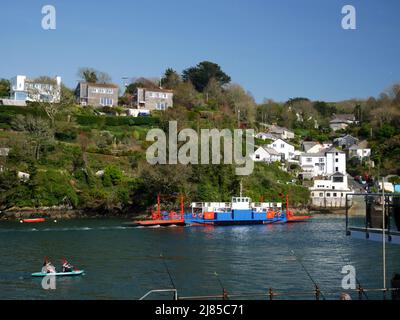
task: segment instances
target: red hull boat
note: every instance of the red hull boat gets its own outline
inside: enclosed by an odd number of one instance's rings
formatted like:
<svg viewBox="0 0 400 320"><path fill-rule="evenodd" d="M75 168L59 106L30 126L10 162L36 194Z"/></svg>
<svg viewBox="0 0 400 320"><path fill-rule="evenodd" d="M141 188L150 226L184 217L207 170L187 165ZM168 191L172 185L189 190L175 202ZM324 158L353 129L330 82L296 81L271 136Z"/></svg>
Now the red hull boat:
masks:
<svg viewBox="0 0 400 320"><path fill-rule="evenodd" d="M46 219L44 218L38 218L34 219L25 219L21 220L21 223L42 223L46 221Z"/></svg>

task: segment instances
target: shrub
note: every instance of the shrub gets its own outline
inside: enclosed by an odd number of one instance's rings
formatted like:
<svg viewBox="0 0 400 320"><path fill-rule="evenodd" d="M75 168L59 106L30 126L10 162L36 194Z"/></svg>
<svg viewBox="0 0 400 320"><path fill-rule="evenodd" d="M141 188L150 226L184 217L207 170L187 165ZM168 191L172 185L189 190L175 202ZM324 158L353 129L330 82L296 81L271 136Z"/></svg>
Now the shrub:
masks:
<svg viewBox="0 0 400 320"><path fill-rule="evenodd" d="M107 167L106 167L104 171L103 180L103 184L105 187L109 187L117 185L122 181L123 175L120 169L115 166L111 165Z"/></svg>
<svg viewBox="0 0 400 320"><path fill-rule="evenodd" d="M76 130L70 129L66 129L68 130L59 131L55 133L55 138L58 140L66 142L72 142L76 140L77 138L77 134Z"/></svg>

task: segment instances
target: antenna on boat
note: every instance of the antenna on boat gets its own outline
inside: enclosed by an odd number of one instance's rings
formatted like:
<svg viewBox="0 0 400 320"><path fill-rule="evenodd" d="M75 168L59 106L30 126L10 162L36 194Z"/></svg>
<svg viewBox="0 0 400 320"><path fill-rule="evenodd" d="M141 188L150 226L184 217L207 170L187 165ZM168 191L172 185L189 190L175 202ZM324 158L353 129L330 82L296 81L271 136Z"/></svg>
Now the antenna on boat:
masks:
<svg viewBox="0 0 400 320"><path fill-rule="evenodd" d="M173 280L172 276L170 272L167 264L163 255L161 253L160 256L162 260L168 275L171 283L174 289L176 289L176 287Z"/></svg>
<svg viewBox="0 0 400 320"><path fill-rule="evenodd" d="M324 300L326 300L325 297L322 292L317 288L319 288L318 284L316 283L309 272L304 265L301 259L298 258L293 250L291 250L291 252L292 254L302 267L305 272L309 278L313 283L314 285L319 291L322 296Z"/></svg>
<svg viewBox="0 0 400 320"><path fill-rule="evenodd" d="M243 188L242 179L240 182L240 196L242 199L243 195Z"/></svg>

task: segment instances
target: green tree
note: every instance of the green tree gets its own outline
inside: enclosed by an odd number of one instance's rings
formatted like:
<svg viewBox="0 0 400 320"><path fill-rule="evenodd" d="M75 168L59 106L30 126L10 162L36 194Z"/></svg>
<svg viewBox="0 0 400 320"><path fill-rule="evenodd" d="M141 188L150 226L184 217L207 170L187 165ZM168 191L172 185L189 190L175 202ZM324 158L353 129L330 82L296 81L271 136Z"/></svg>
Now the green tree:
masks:
<svg viewBox="0 0 400 320"><path fill-rule="evenodd" d="M182 77L184 81L189 81L193 84L197 91L203 92L206 87L211 79L215 79L221 86L230 82L231 78L226 74L224 73L219 65L208 61L204 61L200 63L195 67L191 67L183 71Z"/></svg>
<svg viewBox="0 0 400 320"><path fill-rule="evenodd" d="M168 89L174 89L178 86L181 81L181 79L179 75L174 69L170 68L168 68L165 72L165 73L161 81L161 84L163 88Z"/></svg>
<svg viewBox="0 0 400 320"><path fill-rule="evenodd" d="M252 123L255 121L256 115L256 104L254 98L248 93L240 86L236 84L229 84L225 90L230 104L234 109L236 114L240 113L241 121Z"/></svg>
<svg viewBox="0 0 400 320"><path fill-rule="evenodd" d="M9 81L5 79L1 79L0 82L0 97L9 97L10 95L10 81Z"/></svg>
<svg viewBox="0 0 400 320"><path fill-rule="evenodd" d="M123 174L121 170L117 167L112 165L105 167L103 178L103 184L105 187L109 187L118 185L122 180L123 178Z"/></svg>

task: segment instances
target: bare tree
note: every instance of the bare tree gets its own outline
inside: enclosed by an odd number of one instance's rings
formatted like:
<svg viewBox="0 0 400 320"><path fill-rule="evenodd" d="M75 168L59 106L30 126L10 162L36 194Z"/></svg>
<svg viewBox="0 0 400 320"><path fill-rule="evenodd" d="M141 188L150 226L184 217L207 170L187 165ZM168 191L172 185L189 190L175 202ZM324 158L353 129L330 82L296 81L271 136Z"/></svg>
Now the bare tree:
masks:
<svg viewBox="0 0 400 320"><path fill-rule="evenodd" d="M34 143L34 155L36 160L40 159L41 148L52 139L53 139L54 135L53 131L50 126L48 121L40 117L34 117L31 115L23 116L18 114L12 122L12 126L14 130L27 132L30 140Z"/></svg>
<svg viewBox="0 0 400 320"><path fill-rule="evenodd" d="M89 83L99 83L103 84L110 83L112 80L109 74L106 73L92 68L85 67L78 69L78 76L83 80Z"/></svg>

